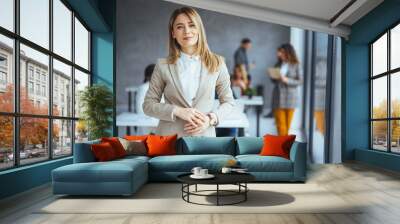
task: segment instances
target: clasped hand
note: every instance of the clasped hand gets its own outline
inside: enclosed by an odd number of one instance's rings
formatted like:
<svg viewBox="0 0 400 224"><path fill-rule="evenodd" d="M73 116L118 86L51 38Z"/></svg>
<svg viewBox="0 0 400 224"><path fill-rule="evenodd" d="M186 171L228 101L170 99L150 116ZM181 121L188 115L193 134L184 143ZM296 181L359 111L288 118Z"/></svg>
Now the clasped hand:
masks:
<svg viewBox="0 0 400 224"><path fill-rule="evenodd" d="M208 116L194 108L178 108L176 111L176 116L188 122L184 125L184 131L187 133L192 135L201 133L206 130L209 126L210 120Z"/></svg>
<svg viewBox="0 0 400 224"><path fill-rule="evenodd" d="M285 76L281 76L281 79L280 77L281 82L283 82L285 84L289 83L288 82L288 78Z"/></svg>

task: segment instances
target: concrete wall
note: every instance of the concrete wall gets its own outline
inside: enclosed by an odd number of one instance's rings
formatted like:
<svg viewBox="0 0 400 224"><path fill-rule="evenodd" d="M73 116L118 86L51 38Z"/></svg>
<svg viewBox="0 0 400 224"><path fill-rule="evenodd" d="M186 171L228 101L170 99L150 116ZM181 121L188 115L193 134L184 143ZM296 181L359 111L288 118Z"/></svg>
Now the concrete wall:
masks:
<svg viewBox="0 0 400 224"><path fill-rule="evenodd" d="M146 66L151 63L155 63L156 59L167 55L167 45L168 31L167 26L170 15L174 9L183 6L177 4L156 0L119 0L117 3L117 12L116 63L117 113L127 111L127 94L124 87L140 84L143 80L143 72ZM253 47L249 53L250 62L254 60L256 64L256 68L251 71L255 85L263 84L265 87L266 106L270 106L270 94L272 90L272 86L266 75L266 69L274 64L276 60L275 51L279 45L290 41L290 28L284 26L271 24L224 14L199 9L198 11L202 18L205 27L209 45L212 51L225 57L229 70L232 70L234 52L239 45L242 38L247 37L251 38L253 42Z"/></svg>

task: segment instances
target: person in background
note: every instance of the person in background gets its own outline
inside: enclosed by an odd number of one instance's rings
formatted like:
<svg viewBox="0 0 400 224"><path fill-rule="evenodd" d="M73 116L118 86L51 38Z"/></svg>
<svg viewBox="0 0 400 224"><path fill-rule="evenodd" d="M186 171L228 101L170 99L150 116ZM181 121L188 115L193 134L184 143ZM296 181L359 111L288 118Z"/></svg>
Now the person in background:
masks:
<svg viewBox="0 0 400 224"><path fill-rule="evenodd" d="M252 44L250 39L248 38L243 38L241 42L241 44L239 48L235 51L234 56L234 64L235 68L237 65L244 65L244 67L245 67L249 82L251 81L250 70L253 66L254 68L254 64L250 64L248 58L247 51L251 49L252 48Z"/></svg>
<svg viewBox="0 0 400 224"><path fill-rule="evenodd" d="M316 126L316 130L322 134L323 136L325 133L325 108L326 86L326 82L327 76L326 78L327 70L326 61L322 59L317 57L316 61L315 76L315 83L314 88L315 86L314 95L315 93L314 104L314 115L316 122L315 121Z"/></svg>
<svg viewBox="0 0 400 224"><path fill-rule="evenodd" d="M277 61L276 65L280 70L280 78L272 80L275 85L273 90L272 103L273 114L275 118L276 128L277 126L278 135L283 136L288 135L296 106L297 108L298 98L298 93L297 88L302 82L302 76L301 71L299 67L299 61L297 56L295 50L291 44L287 43L280 46L277 50Z"/></svg>
<svg viewBox="0 0 400 224"><path fill-rule="evenodd" d="M150 64L145 68L144 75L144 80L142 84L138 86L138 89L136 95L136 100L135 104L136 112L137 113L143 114L142 104L143 104L145 97L145 95L149 87L149 83L151 79L151 77L155 67L155 64Z"/></svg>
<svg viewBox="0 0 400 224"><path fill-rule="evenodd" d="M138 86L137 85L137 90L135 91L136 95L134 96L135 102L134 100L135 106L135 113L140 114L144 114L142 107L147 90L148 91L149 87L149 83L151 79L155 66L155 64L150 64L148 65L147 65L144 71L144 79L143 83ZM134 130L135 130L135 134L142 135L146 135L152 133L154 133L155 129L151 127L135 127Z"/></svg>
<svg viewBox="0 0 400 224"><path fill-rule="evenodd" d="M248 82L246 78L246 71L244 65L236 65L231 76L231 86L233 93L234 98L239 100L244 93L244 92L248 87ZM235 128L216 128L216 136L219 137L223 137L236 136L239 129ZM237 109L239 108L234 108Z"/></svg>
<svg viewBox="0 0 400 224"><path fill-rule="evenodd" d="M239 65L239 64L235 66L233 74L231 80L232 88L234 91L236 97L239 98L240 98L240 96L244 94L244 92L249 86L249 84L247 78L247 74L245 69L243 65ZM240 94L239 94L234 90L239 89L240 89Z"/></svg>

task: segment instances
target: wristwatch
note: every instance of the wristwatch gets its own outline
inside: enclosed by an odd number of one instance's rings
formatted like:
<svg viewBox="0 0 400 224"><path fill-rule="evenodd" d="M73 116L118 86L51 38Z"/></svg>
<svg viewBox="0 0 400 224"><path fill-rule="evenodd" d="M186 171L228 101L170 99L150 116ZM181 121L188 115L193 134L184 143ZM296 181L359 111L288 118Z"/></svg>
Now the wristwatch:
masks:
<svg viewBox="0 0 400 224"><path fill-rule="evenodd" d="M214 128L217 124L218 123L216 115L213 113L208 113L207 116L208 116L210 120L209 122L210 126L214 126Z"/></svg>

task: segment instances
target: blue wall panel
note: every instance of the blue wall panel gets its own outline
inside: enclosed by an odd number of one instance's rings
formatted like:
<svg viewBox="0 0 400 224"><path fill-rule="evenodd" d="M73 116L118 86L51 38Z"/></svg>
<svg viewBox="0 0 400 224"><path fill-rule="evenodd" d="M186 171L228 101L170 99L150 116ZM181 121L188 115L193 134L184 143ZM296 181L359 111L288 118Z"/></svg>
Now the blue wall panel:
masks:
<svg viewBox="0 0 400 224"><path fill-rule="evenodd" d="M344 53L345 71L344 82L345 88L343 92L345 96L345 101L344 114L343 118L345 123L343 133L345 134L343 141L343 160L357 160L389 169L395 170L399 170L400 162L400 157L392 154L384 154L369 150L370 133L369 116L369 48L368 44L393 25L400 22L400 0L386 0L352 26L350 38L344 45Z"/></svg>
<svg viewBox="0 0 400 224"><path fill-rule="evenodd" d="M22 167L16 169L4 171L0 172L0 199L22 192L38 186L42 185L51 181L51 171L56 168L62 166L67 165L72 163L72 157L57 160L49 161L43 163Z"/></svg>
<svg viewBox="0 0 400 224"><path fill-rule="evenodd" d="M101 83L109 86L112 90L113 86L113 66L114 68L113 61L113 33L93 33L92 38L92 59L93 67L92 65L93 79L93 83Z"/></svg>

